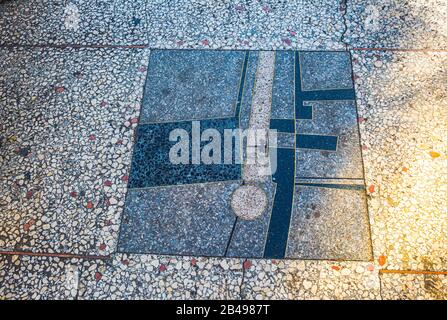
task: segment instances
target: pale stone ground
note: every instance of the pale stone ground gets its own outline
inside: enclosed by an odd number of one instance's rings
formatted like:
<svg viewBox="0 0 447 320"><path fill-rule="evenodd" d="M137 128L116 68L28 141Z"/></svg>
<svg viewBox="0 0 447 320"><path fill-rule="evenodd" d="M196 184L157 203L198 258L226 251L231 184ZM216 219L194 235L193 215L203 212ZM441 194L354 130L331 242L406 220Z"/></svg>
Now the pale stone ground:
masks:
<svg viewBox="0 0 447 320"><path fill-rule="evenodd" d="M447 70L447 3L441 0L371 1L347 0L297 1L292 4L277 4L273 1L250 1L241 5L236 1L98 1L101 5L93 11L89 1L61 1L34 1L5 1L0 6L0 118L0 189L0 298L37 299L179 298L196 299L238 298L307 299L445 299L447 295ZM129 170L134 131L138 118L149 53L151 48L347 50L352 54L372 239L373 261L282 261L116 254L117 239ZM119 46L143 45L135 48L119 48Z"/></svg>

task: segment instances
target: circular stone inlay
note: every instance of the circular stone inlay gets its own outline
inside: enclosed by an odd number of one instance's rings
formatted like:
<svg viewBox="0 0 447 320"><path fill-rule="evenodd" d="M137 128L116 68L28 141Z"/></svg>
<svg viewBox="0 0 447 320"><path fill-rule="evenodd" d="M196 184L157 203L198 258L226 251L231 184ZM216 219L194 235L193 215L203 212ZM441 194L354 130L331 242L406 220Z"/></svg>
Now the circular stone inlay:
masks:
<svg viewBox="0 0 447 320"><path fill-rule="evenodd" d="M247 220L253 220L261 216L264 212L267 206L267 196L265 192L260 187L252 185L243 185L238 188L233 192L231 200L231 206L235 214L242 219Z"/></svg>

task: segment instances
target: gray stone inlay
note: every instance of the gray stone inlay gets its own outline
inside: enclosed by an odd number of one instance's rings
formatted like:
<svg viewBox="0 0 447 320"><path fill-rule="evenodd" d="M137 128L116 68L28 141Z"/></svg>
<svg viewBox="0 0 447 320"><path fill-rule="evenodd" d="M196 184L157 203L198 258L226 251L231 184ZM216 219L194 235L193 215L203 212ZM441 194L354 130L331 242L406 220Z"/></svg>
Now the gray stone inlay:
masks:
<svg viewBox="0 0 447 320"><path fill-rule="evenodd" d="M288 133L278 132L277 135L277 144L278 148L289 148L294 149L295 147L296 135L292 133Z"/></svg>
<svg viewBox="0 0 447 320"><path fill-rule="evenodd" d="M258 68L254 88L249 124L249 130L268 130L270 125L272 89L273 84L275 53L272 51L263 51L259 53ZM256 161L256 163L245 163L243 167L243 177L244 181L266 181L267 177L268 167ZM258 150L262 149L262 146L257 145ZM258 144L258 139L255 144Z"/></svg>
<svg viewBox="0 0 447 320"><path fill-rule="evenodd" d="M364 179L362 178L350 179L335 179L327 178L329 179L321 178L306 178L304 179L297 179L296 178L295 183L300 184L298 183L303 183L324 184L331 185L335 184L342 185L361 186L364 190Z"/></svg>
<svg viewBox="0 0 447 320"><path fill-rule="evenodd" d="M266 238L271 215L272 207L276 189L276 184L269 181L268 182L257 185L262 188L267 195L268 199L268 204L267 208L259 218L250 221L241 219L237 219L229 247L227 253L227 257L245 257L260 258L263 256Z"/></svg>
<svg viewBox="0 0 447 320"><path fill-rule="evenodd" d="M302 90L304 91L325 90L336 89L352 89L353 87L351 66L349 52L300 52L300 64L301 68Z"/></svg>
<svg viewBox="0 0 447 320"><path fill-rule="evenodd" d="M322 101L318 102L311 102L313 109L313 120L297 120L296 130L298 134L329 135L338 137L337 151L325 151L319 150L297 149L296 154L296 176L301 177L345 178L363 178L363 174L361 152L360 148L356 109L354 101Z"/></svg>
<svg viewBox="0 0 447 320"><path fill-rule="evenodd" d="M268 201L267 196L263 189L255 185L244 185L237 188L231 197L231 206L234 213L240 218L244 220L254 220L260 217L264 212L267 208Z"/></svg>
<svg viewBox="0 0 447 320"><path fill-rule="evenodd" d="M294 90L295 82L295 51L277 51L275 59L275 75L272 94L272 113L271 117L274 119L295 119L295 103L294 99L295 89Z"/></svg>
<svg viewBox="0 0 447 320"><path fill-rule="evenodd" d="M368 218L366 207L365 191L335 189L318 187L296 186L294 200L294 206L290 226L286 256L288 258L313 259L334 259L367 260L371 259L371 251Z"/></svg>
<svg viewBox="0 0 447 320"><path fill-rule="evenodd" d="M240 129L247 129L249 125L253 95L253 91L258 63L259 52L255 51L250 51L246 73L246 77L244 85L239 118Z"/></svg>
<svg viewBox="0 0 447 320"><path fill-rule="evenodd" d="M226 251L236 217L231 210L229 201L232 193L240 185L238 181L223 182L142 189L130 189L128 193L126 208L124 213L119 242L119 250L125 252L167 254L179 254L213 256L224 256Z"/></svg>
<svg viewBox="0 0 447 320"><path fill-rule="evenodd" d="M214 51L156 50L151 52L147 80L141 114L141 123L156 122L165 122L198 119L221 118L234 116L245 53L241 51Z"/></svg>

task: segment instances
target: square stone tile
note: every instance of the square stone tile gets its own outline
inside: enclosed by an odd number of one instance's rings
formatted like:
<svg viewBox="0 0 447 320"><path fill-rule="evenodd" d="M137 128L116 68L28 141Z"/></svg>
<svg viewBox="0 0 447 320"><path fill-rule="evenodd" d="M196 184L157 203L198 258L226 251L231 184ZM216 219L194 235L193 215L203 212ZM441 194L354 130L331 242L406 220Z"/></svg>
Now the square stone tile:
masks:
<svg viewBox="0 0 447 320"><path fill-rule="evenodd" d="M230 207L229 201L233 192L241 183L233 181L203 184L196 184L181 186L172 186L143 189L130 189L126 201L126 207L123 218L118 249L122 252L164 254L172 254L214 256L225 256L236 218Z"/></svg>
<svg viewBox="0 0 447 320"><path fill-rule="evenodd" d="M205 150L211 141L198 141L202 138L193 134L193 123L189 122L148 124L139 126L137 130L129 182L129 188L139 188L180 184L197 183L240 179L241 173L241 165L236 163L224 164L225 151L223 138L225 129L235 129L237 125L235 118L221 119L198 121L194 123L201 135L206 129L215 129L220 135L220 141L214 140L217 144L213 154L217 158L217 163L206 163L204 156L211 154ZM185 155L185 163L179 163L172 159L174 153L181 156ZM170 135L178 130L183 130L181 138L174 134L175 141L170 141ZM196 152L192 145L197 145L197 149L200 154L200 159L196 162L195 158ZM185 143L182 150L177 150L178 143ZM236 146L233 142L233 151ZM233 159L236 153L232 152Z"/></svg>
<svg viewBox="0 0 447 320"><path fill-rule="evenodd" d="M363 169L356 109L354 101L319 101L317 102L308 102L312 107L313 119L297 119L296 124L297 140L296 159L296 174L298 177L329 178L363 178Z"/></svg>
<svg viewBox="0 0 447 320"><path fill-rule="evenodd" d="M303 91L329 90L334 89L353 89L351 62L350 61L350 56L348 52L300 52L301 79L302 79L301 87Z"/></svg>
<svg viewBox="0 0 447 320"><path fill-rule="evenodd" d="M369 230L369 225L366 206L365 190L354 190L313 186L296 185L294 204L289 232L286 257L290 258L311 259L321 259L368 260L372 258L372 253Z"/></svg>
<svg viewBox="0 0 447 320"><path fill-rule="evenodd" d="M277 51L275 55L275 73L272 94L272 119L295 119L295 51Z"/></svg>
<svg viewBox="0 0 447 320"><path fill-rule="evenodd" d="M185 120L219 118L235 116L238 94L244 63L245 51L207 51L171 50L156 50L151 52L148 75L141 114L141 123L156 122L171 122Z"/></svg>

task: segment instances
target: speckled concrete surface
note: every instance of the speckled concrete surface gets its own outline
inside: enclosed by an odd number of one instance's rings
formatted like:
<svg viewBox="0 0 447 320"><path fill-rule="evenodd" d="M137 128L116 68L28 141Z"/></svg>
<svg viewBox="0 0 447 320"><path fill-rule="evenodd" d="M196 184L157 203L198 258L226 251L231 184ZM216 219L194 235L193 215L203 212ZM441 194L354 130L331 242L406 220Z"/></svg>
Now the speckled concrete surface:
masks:
<svg viewBox="0 0 447 320"><path fill-rule="evenodd" d="M7 1L2 5L3 15L0 24L0 44L69 44L98 45L148 44L153 48L185 48L266 49L294 48L319 49L343 49L344 45L340 40L345 28L338 0L281 2L252 0L243 2L228 0L218 2L207 0L131 1L119 0L114 2L99 0L93 11L89 1L83 0L70 1L74 10L67 10L65 1L53 1L49 6L44 0L34 0L30 2L21 0L18 4Z"/></svg>
<svg viewBox="0 0 447 320"><path fill-rule="evenodd" d="M384 299L403 300L445 300L447 295L447 279L446 275L426 274L396 274L382 274L381 276L382 294Z"/></svg>
<svg viewBox="0 0 447 320"><path fill-rule="evenodd" d="M79 292L81 299L238 299L240 295L240 289L243 273L243 261L239 259L232 259L177 257L170 257L139 255L129 255L123 254L114 256L110 262L104 263L90 261L81 277L83 285Z"/></svg>
<svg viewBox="0 0 447 320"><path fill-rule="evenodd" d="M369 210L372 227L372 235L376 260L381 257L387 268L401 270L446 270L446 218L447 208L445 199L447 170L446 152L447 94L446 88L447 72L446 67L447 53L406 53L376 52L372 53L354 52L356 83L366 180L369 196Z"/></svg>
<svg viewBox="0 0 447 320"><path fill-rule="evenodd" d="M330 188L307 185L298 185L295 187L294 206L289 231L288 244L286 256L290 258L338 260L371 260L371 251L368 220L364 190L355 190Z"/></svg>
<svg viewBox="0 0 447 320"><path fill-rule="evenodd" d="M361 0L348 0L345 18L347 22L347 29L344 35L344 42L350 46L358 48L394 48L417 49L447 49L447 27L445 23L447 16L447 3L442 0L373 0L366 3Z"/></svg>
<svg viewBox="0 0 447 320"><path fill-rule="evenodd" d="M148 50L72 49L65 50L53 49L0 48L0 66L4 71L0 77L1 113L0 132L1 138L0 213L0 251L62 252L80 254L98 254L105 255L115 250L121 212L123 208L135 126L138 119L143 84L146 75Z"/></svg>
<svg viewBox="0 0 447 320"><path fill-rule="evenodd" d="M447 137L447 36L446 32L447 4L441 0L371 1L366 4L359 0L298 1L287 3L276 1L142 1L97 1L96 7L84 0L62 1L5 1L0 4L0 151L0 299L360 299L447 299L446 281L447 231L446 217ZM363 256L362 261L290 260L189 257L118 253L117 248L134 143L133 135L138 122L151 49L349 50L352 59L362 160L364 168L371 239L372 257ZM291 76L286 69L280 77L290 84L273 94L273 106L290 101ZM242 102L241 127L248 126L250 93L249 88ZM274 107L273 118L293 119L292 109ZM255 70L248 68L247 79L254 83ZM251 64L256 66L257 56L250 53ZM294 55L282 54L284 61Z"/></svg>

